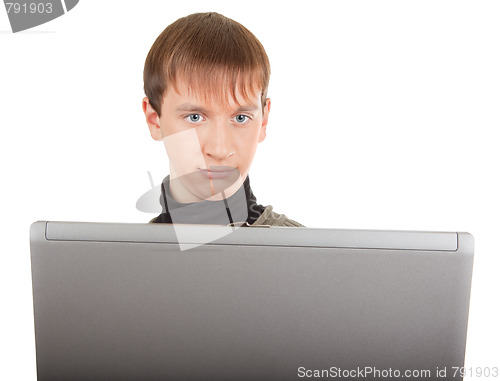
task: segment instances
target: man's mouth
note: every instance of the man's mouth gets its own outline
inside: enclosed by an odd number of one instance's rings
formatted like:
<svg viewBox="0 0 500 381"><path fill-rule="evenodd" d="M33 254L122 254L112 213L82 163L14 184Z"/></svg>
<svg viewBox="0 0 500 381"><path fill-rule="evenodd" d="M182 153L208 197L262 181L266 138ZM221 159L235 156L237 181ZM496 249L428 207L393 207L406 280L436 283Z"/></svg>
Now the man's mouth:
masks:
<svg viewBox="0 0 500 381"><path fill-rule="evenodd" d="M199 172L204 176L207 178L212 179L220 179L227 178L235 169L234 167L224 166L209 166L209 168L205 169L203 169L199 168Z"/></svg>

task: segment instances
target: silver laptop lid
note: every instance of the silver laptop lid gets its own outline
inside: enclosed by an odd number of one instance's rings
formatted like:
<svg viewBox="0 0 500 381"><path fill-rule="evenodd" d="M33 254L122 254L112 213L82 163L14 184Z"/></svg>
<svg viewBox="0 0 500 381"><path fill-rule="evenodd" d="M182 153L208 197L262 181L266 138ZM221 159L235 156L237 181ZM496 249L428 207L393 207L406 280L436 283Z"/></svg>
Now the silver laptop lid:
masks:
<svg viewBox="0 0 500 381"><path fill-rule="evenodd" d="M316 374L333 377L343 371L343 378L383 379L396 371L429 371L420 378L443 380L454 379L452 367L463 367L473 255L473 238L469 233L346 230L274 227L268 228L237 228L193 225L81 223L73 222L35 222L31 229L31 248L38 380L281 380L304 379Z"/></svg>

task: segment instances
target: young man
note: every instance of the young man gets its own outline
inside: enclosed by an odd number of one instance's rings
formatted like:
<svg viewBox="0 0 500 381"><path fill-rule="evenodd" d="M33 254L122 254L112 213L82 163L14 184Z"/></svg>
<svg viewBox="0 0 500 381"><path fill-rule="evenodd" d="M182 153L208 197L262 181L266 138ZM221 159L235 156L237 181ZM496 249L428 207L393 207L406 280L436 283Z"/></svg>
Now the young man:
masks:
<svg viewBox="0 0 500 381"><path fill-rule="evenodd" d="M270 64L264 48L255 36L242 25L215 12L193 14L179 19L165 29L158 37L151 48L145 62L144 75L144 88L146 96L143 100L142 105L152 138L164 142L170 165L170 175L163 180L160 201L164 211L150 222L161 223L238 224L301 227L302 225L283 214L274 213L272 205L259 205L250 187L249 170L258 145L265 137L271 103L267 95L270 73Z"/></svg>

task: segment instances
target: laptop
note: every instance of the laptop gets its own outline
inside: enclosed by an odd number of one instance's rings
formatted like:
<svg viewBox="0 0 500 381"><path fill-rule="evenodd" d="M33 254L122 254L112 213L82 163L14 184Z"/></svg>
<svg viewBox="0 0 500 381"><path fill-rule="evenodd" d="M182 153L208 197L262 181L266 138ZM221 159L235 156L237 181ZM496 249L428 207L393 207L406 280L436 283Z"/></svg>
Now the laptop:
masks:
<svg viewBox="0 0 500 381"><path fill-rule="evenodd" d="M394 380L402 377L431 380L462 380L459 369L464 363L474 245L473 237L469 233L455 232L380 231L284 227L245 227L200 225L139 224L38 221L31 225L30 235L37 369L38 381L190 380L293 380L326 378Z"/></svg>

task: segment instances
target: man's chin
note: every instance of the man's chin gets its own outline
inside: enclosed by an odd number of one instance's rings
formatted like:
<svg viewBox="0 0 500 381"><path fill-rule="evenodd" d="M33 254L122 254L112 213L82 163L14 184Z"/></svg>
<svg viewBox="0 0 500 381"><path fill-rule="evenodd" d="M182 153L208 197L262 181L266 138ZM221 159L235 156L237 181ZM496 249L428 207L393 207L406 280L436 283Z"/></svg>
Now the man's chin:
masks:
<svg viewBox="0 0 500 381"><path fill-rule="evenodd" d="M202 200L215 201L222 200L229 197L237 191L243 182L240 181L240 174L237 169L233 169L222 176L217 176L217 174L208 173L199 171L188 174L174 180L181 181L184 186L188 188L191 192Z"/></svg>

